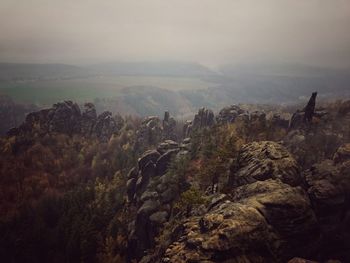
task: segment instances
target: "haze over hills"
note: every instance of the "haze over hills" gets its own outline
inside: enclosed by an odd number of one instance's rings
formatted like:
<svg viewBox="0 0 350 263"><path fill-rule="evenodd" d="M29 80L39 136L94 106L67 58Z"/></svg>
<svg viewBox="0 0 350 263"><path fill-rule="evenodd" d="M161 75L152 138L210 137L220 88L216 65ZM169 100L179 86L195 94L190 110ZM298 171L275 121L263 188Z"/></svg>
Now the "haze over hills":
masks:
<svg viewBox="0 0 350 263"><path fill-rule="evenodd" d="M228 263L347 263L350 259L350 0L219 0L73 0L0 0L0 262L19 263Z"/></svg>
<svg viewBox="0 0 350 263"><path fill-rule="evenodd" d="M350 95L350 70L325 68L293 64L274 64L270 63L240 64L223 65L216 71L197 63L179 62L167 62L112 62L81 66L61 64L32 64L0 63L0 94L9 96L17 103L35 104L40 107L46 107L57 101L73 99L81 103L95 101L98 110L109 110L114 113L133 114L142 116L162 114L163 110L169 110L176 116L181 117L190 115L200 107L210 107L217 110L226 105L235 103L286 104L305 100L311 92L317 90L320 98L339 98Z"/></svg>

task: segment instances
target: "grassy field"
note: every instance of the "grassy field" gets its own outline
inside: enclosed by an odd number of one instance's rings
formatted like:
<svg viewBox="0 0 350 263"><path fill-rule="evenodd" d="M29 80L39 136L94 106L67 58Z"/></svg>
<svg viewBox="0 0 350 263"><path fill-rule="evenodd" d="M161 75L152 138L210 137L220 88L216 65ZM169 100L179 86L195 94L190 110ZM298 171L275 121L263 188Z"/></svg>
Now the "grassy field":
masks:
<svg viewBox="0 0 350 263"><path fill-rule="evenodd" d="M201 89L209 87L211 84L202 80L193 78L163 77L135 76L119 76L115 77L93 77L76 79L58 80L43 80L23 82L0 82L0 94L8 95L18 102L33 103L40 105L49 105L58 101L70 99L80 102L91 101L97 98L114 98L120 96L120 92L123 88L133 86L153 86L172 91Z"/></svg>

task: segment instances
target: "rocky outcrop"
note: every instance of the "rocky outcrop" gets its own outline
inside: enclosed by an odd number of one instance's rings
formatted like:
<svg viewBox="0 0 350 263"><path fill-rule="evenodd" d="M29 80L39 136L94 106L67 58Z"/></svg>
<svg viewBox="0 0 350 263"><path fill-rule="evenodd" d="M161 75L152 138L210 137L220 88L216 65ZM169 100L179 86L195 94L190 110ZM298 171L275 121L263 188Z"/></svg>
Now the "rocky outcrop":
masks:
<svg viewBox="0 0 350 263"><path fill-rule="evenodd" d="M162 124L158 116L149 116L142 121L140 129L137 131L138 135L138 140L140 144L145 145L153 145L160 141L161 141L162 135Z"/></svg>
<svg viewBox="0 0 350 263"><path fill-rule="evenodd" d="M165 139L176 140L177 138L175 131L176 127L176 122L174 118L170 116L169 112L167 110L164 114L164 118L162 123L163 127L163 139Z"/></svg>
<svg viewBox="0 0 350 263"><path fill-rule="evenodd" d="M203 215L190 217L183 222L178 234L166 251L161 262L285 262L295 255L307 255L310 251L314 251L315 245L319 237L319 226L311 206L308 195L300 185L300 176L299 169L295 161L283 147L275 143L269 142L260 142L246 145L242 149L236 169L237 176L232 179L234 184L230 199L223 198L208 207L207 212Z"/></svg>
<svg viewBox="0 0 350 263"><path fill-rule="evenodd" d="M178 175L167 173L168 167L172 159L176 157L181 151L177 143L170 140L166 140L158 145L157 150L150 150L145 152L138 160L138 167L131 170L128 176L127 189L128 197L130 205L135 207L136 211L135 220L130 224L128 241L129 259L140 259L144 254L145 250L153 247L155 243L154 239L163 225L169 218L171 212L173 200L179 196L181 183Z"/></svg>
<svg viewBox="0 0 350 263"><path fill-rule="evenodd" d="M314 115L315 108L316 102L317 92L313 92L308 102L303 111L305 112L303 121L307 123L309 123L311 122Z"/></svg>
<svg viewBox="0 0 350 263"><path fill-rule="evenodd" d="M216 119L217 123L223 124L226 123L234 123L236 119L240 116L247 114L249 113L238 106L236 105L231 105L220 110L220 111L217 117L216 115Z"/></svg>
<svg viewBox="0 0 350 263"><path fill-rule="evenodd" d="M189 137L192 131L202 129L206 127L211 127L215 122L214 114L212 110L202 107L204 108L199 109L198 113L195 115L193 121L188 120L185 124L183 130L183 136L185 137Z"/></svg>
<svg viewBox="0 0 350 263"><path fill-rule="evenodd" d="M105 111L98 116L95 124L93 127L92 131L92 135L96 136L96 137L106 141L111 137L111 135L121 129L124 123L123 119L119 116L118 115L114 117L113 117L111 112Z"/></svg>
<svg viewBox="0 0 350 263"><path fill-rule="evenodd" d="M147 117L142 121L140 129L138 131L138 138L139 144L144 145L155 145L159 142L163 140L176 140L176 131L175 133L176 126L176 122L174 118L170 116L169 112L166 111L162 122L159 117L155 116L151 116Z"/></svg>
<svg viewBox="0 0 350 263"><path fill-rule="evenodd" d="M316 213L324 225L328 227L336 227L344 217L346 213L350 208L350 144L343 144L337 151L334 156L333 160L325 160L319 163L313 165L310 169L305 172L305 179L307 186L307 190Z"/></svg>
<svg viewBox="0 0 350 263"><path fill-rule="evenodd" d="M293 114L289 124L289 128L292 129L300 128L311 123L314 116L316 116L321 117L328 113L325 113L321 111L315 111L317 92L313 92L306 106L302 110L298 110Z"/></svg>
<svg viewBox="0 0 350 263"><path fill-rule="evenodd" d="M71 135L76 134L80 134L84 136L94 136L102 140L108 140L112 134L118 131L123 125L123 119L119 116L113 117L110 112L104 112L98 116L97 116L95 108L92 103L85 103L83 112L81 113L79 106L71 101L64 101L53 105L52 108L42 110L28 114L23 124L18 127L11 130L8 134L10 136L17 135L32 134L36 133L40 134L53 133L61 133Z"/></svg>
<svg viewBox="0 0 350 263"><path fill-rule="evenodd" d="M300 185L301 179L297 162L283 146L277 143L268 141L264 141L262 142L253 142L242 147L237 160L230 169L229 186L235 187L258 181L261 181L269 179L279 179L283 182L292 186Z"/></svg>
<svg viewBox="0 0 350 263"><path fill-rule="evenodd" d="M192 122L191 120L187 120L184 124L183 128L183 132L182 133L184 134L182 134L184 138L189 137L191 133L192 129Z"/></svg>

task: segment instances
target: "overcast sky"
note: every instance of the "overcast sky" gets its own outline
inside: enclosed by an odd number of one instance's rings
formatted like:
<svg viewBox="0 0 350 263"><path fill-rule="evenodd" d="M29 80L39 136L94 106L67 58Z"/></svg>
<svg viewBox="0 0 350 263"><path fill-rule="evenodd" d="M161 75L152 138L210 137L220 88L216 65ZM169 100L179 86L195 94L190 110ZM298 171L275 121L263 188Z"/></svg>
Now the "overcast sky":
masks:
<svg viewBox="0 0 350 263"><path fill-rule="evenodd" d="M229 63L264 61L301 63L325 66L342 67L350 67L350 0L134 0L0 0L0 61L15 62L55 62L76 64L118 60L149 60L158 61L162 60L195 61L212 66Z"/></svg>

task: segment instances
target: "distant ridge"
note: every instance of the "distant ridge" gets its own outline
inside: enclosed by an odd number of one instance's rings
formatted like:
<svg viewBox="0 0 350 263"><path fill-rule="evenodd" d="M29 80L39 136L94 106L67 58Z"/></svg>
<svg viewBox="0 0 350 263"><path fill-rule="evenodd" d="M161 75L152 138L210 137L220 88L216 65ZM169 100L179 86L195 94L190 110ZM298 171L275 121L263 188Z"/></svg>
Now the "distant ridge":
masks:
<svg viewBox="0 0 350 263"><path fill-rule="evenodd" d="M211 75L215 75L216 73L210 69L202 65L197 63L183 62L177 62L170 61L166 62L112 62L96 64L88 67L101 74L122 75L131 75L154 76L166 76L197 77L201 77Z"/></svg>
<svg viewBox="0 0 350 263"><path fill-rule="evenodd" d="M54 63L56 64L47 64L25 63L0 63L0 80L28 80L45 79L62 78L66 78L86 76L92 73L89 69L82 67L71 65Z"/></svg>

